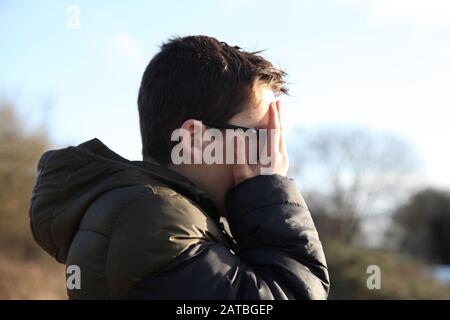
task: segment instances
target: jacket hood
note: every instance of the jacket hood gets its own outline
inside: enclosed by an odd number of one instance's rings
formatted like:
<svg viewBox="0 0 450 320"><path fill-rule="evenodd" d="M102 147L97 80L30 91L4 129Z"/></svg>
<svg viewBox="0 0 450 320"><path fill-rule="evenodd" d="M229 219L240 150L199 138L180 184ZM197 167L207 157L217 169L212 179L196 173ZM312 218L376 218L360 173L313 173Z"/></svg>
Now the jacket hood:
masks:
<svg viewBox="0 0 450 320"><path fill-rule="evenodd" d="M86 210L98 197L107 192L117 188L138 185L149 185L156 181L161 182L200 205L214 220L218 220L212 205L203 192L183 176L154 161L130 161L120 156L109 149L99 139L93 139L74 147L48 151L43 154L38 164L38 174L36 184L32 193L30 207L30 224L33 235L38 244L60 262L65 263L70 245Z"/></svg>

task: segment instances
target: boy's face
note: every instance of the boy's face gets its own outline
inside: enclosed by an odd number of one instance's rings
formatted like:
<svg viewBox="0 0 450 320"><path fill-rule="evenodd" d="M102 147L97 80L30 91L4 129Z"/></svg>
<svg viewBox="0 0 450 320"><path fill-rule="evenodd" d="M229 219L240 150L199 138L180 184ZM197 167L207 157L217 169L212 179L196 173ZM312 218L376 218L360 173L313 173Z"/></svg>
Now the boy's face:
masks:
<svg viewBox="0 0 450 320"><path fill-rule="evenodd" d="M235 185L233 170L234 163L228 163L225 155L229 152L233 155L237 153L237 146L233 144L229 151L226 143L223 144L222 161L219 163L206 164L203 161L201 165L189 165L178 169L206 192L216 205L221 212L225 212L224 205L224 201L225 193ZM278 103L273 91L269 86L257 84L254 87L254 96L253 103L249 104L245 109L231 118L227 123L233 125L241 127L261 129L269 129L269 107L274 102ZM194 129L196 120L190 119L182 124L182 128L191 133L195 131ZM204 154L206 148L213 142L206 142L204 139L200 146L200 155ZM194 144L195 139L191 139L196 134L187 137L191 137L185 140L188 146ZM200 129L200 135L205 134L205 130ZM245 143L246 151L248 145ZM172 168L177 168L177 166L172 166ZM203 129L208 128L204 125Z"/></svg>
<svg viewBox="0 0 450 320"><path fill-rule="evenodd" d="M255 85L254 89L255 91L255 102L244 110L237 114L228 121L229 124L245 127L252 128L257 128L261 129L268 128L269 115L268 114L269 107L272 102L276 101L275 95L273 91L269 86L265 85Z"/></svg>
<svg viewBox="0 0 450 320"><path fill-rule="evenodd" d="M269 108L272 103L279 103L277 100L273 91L268 85L256 83L253 89L253 99L242 111L234 116L225 123L216 127L205 124L203 127L201 122L193 119L187 120L181 127L189 137L185 140L188 145L185 146L190 154L191 163L202 164L206 163L213 164L219 166L234 164L233 157L238 154L246 153L250 152L248 142L245 142L245 150L239 150L233 140L228 140L228 135L234 135L233 130L223 130L229 125L246 128L261 129L269 129ZM217 155L214 152L214 159L209 160L205 161L204 157L211 154L205 151L215 149L216 145L223 149L222 153ZM219 130L222 134L220 138L221 145L217 145L217 139L207 138L211 132L209 129ZM196 162L194 158L200 159ZM253 153L257 152L254 148ZM260 142L258 139L256 143Z"/></svg>
<svg viewBox="0 0 450 320"><path fill-rule="evenodd" d="M234 132L233 129L240 128L244 128L246 134L245 128L256 129L269 129L269 107L275 102L278 106L278 102L273 91L268 85L258 83L253 87L252 102L248 103L243 110L234 116L225 123L216 126L193 119L186 120L181 127L173 134L181 134L181 144L177 144L172 151L171 155L173 164L198 164L233 165L236 161L235 156L245 153L249 156L250 148L248 139L243 142L241 135L244 131L240 130ZM259 132L250 131L252 141L251 146L251 152L256 159L258 156L255 146L263 142L264 136L259 136ZM241 143L235 143L235 139L241 140ZM234 135L240 135L234 138ZM222 150L222 152L216 150Z"/></svg>
<svg viewBox="0 0 450 320"><path fill-rule="evenodd" d="M262 84L256 84L254 87L253 98L253 102L248 104L244 109L244 110L234 116L225 123L228 125L232 125L245 128L264 129L269 129L269 108L272 103L278 102L272 89L268 85ZM244 153L247 153L247 158L249 152L257 152L257 149L250 150L248 142L245 142L244 150L238 148L237 144L233 143L230 146L228 138L223 138L223 157L221 163L215 166L220 170L217 166L226 166L230 164L234 164L234 162L230 163L228 159L232 159L236 155ZM203 142L203 152L210 142ZM253 160L258 156L255 154ZM238 161L235 157L234 161ZM257 144L260 144L257 139Z"/></svg>

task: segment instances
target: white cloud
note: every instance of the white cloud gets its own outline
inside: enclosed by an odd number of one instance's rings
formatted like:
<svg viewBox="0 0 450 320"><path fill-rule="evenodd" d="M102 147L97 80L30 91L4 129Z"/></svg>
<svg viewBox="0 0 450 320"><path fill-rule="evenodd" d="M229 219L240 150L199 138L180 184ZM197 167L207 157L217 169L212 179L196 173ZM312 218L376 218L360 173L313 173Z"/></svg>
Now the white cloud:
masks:
<svg viewBox="0 0 450 320"><path fill-rule="evenodd" d="M404 22L415 25L423 25L450 28L450 0L335 0L338 4L363 6L367 7L368 15L368 24L371 26L377 26L384 23L397 21Z"/></svg>

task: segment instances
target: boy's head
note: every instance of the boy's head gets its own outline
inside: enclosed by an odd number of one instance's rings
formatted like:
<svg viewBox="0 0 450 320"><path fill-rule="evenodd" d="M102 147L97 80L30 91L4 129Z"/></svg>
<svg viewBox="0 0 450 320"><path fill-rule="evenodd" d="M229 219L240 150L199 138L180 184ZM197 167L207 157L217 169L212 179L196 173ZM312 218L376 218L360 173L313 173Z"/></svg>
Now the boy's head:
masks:
<svg viewBox="0 0 450 320"><path fill-rule="evenodd" d="M186 120L192 119L210 122L228 123L234 121L236 125L251 127L261 126L264 121L267 104L271 100L270 96L288 92L283 82L285 73L254 52L247 52L235 46L231 46L214 38L206 36L189 36L175 38L162 45L160 52L155 55L145 70L139 92L138 102L144 159L152 158L164 164L171 164L171 150L175 143L171 141L171 135L174 130L181 127Z"/></svg>

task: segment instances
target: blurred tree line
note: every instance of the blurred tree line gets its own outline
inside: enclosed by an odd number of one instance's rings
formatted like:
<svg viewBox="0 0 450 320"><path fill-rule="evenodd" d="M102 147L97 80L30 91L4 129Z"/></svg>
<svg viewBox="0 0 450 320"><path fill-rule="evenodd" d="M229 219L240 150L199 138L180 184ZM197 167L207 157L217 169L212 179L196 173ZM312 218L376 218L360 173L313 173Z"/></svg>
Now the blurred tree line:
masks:
<svg viewBox="0 0 450 320"><path fill-rule="evenodd" d="M0 204L1 202L0 211L0 245L4 251L17 245L19 246L13 249L18 253L26 255L31 254L35 251L35 247L29 239L30 234L28 230L22 227L28 223L27 213L29 200L36 173L37 161L43 150L49 147L49 142L44 129L39 128L32 130L26 127L24 122L19 116L15 108L11 102L4 100L0 105Z"/></svg>
<svg viewBox="0 0 450 320"><path fill-rule="evenodd" d="M65 297L64 278L64 269L43 252L35 243L32 237L29 225L28 212L29 200L36 176L37 162L42 153L51 146L44 127L31 128L27 122L26 117L19 114L16 107L10 100L3 98L0 102L0 299L23 298L48 299Z"/></svg>
<svg viewBox="0 0 450 320"><path fill-rule="evenodd" d="M450 197L449 192L431 189L418 189L414 175L418 167L416 156L408 144L398 137L358 129L328 128L297 132L294 136L298 139L289 148L291 174L299 178L301 188L323 241L332 283L330 299L407 299L450 298L450 288L436 283L428 271L428 263L450 264ZM28 205L36 174L37 162L42 153L52 146L44 127L31 128L25 116L18 113L16 106L4 98L0 104L0 298L65 298L64 268L44 253L33 241L28 223ZM368 265L379 265L382 273L381 290L369 290L366 285ZM377 234L383 241L379 241L377 250L370 245L369 234ZM388 220L388 225L379 222Z"/></svg>
<svg viewBox="0 0 450 320"><path fill-rule="evenodd" d="M420 178L420 160L411 146L403 139L395 135L358 128L338 127L321 127L307 130L298 130L291 136L297 139L289 144L290 174L298 178L299 184L323 242L330 270L332 284L330 298L339 299L364 299L368 298L393 299L450 298L450 286L438 283L431 275L431 264L450 264L450 197L448 192L426 188ZM379 265L382 275L382 290L367 290L366 281L368 275L365 269L370 265Z"/></svg>
<svg viewBox="0 0 450 320"><path fill-rule="evenodd" d="M398 207L394 214L395 225L398 230L400 241L400 249L404 250L419 259L433 263L450 265L450 192L431 188L427 188L416 193L404 204Z"/></svg>

